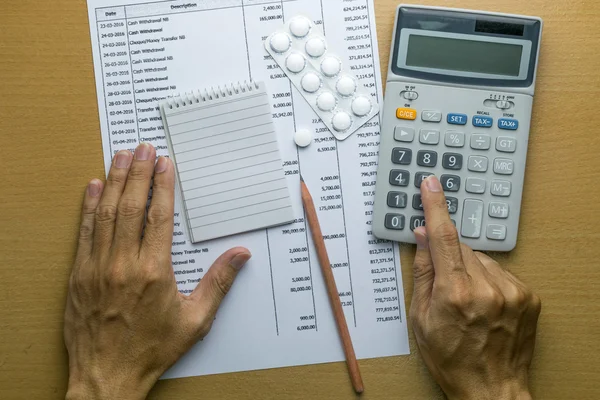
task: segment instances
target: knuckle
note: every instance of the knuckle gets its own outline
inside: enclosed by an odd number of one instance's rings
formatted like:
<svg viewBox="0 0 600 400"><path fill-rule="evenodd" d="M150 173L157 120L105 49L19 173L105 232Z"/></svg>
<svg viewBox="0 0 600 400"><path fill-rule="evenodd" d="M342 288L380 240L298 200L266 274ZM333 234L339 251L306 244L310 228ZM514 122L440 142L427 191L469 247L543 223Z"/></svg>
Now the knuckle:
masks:
<svg viewBox="0 0 600 400"><path fill-rule="evenodd" d="M96 213L96 221L100 223L112 222L116 221L117 209L114 205L102 204L97 207Z"/></svg>
<svg viewBox="0 0 600 400"><path fill-rule="evenodd" d="M164 205L160 204L152 204L149 208L148 212L147 219L148 224L159 225L165 224L173 219L173 212L169 208Z"/></svg>
<svg viewBox="0 0 600 400"><path fill-rule="evenodd" d="M196 329L195 336L201 339L205 338L209 333L212 327L213 320L210 318L205 318L197 325Z"/></svg>
<svg viewBox="0 0 600 400"><path fill-rule="evenodd" d="M110 271L106 273L105 278L106 284L111 287L121 288L119 289L125 288L128 284L128 277L124 269L118 266L114 266Z"/></svg>
<svg viewBox="0 0 600 400"><path fill-rule="evenodd" d="M128 179L136 181L142 181L147 180L149 181L151 177L151 173L149 172L147 168L145 168L141 165L134 165L129 172L129 174Z"/></svg>
<svg viewBox="0 0 600 400"><path fill-rule="evenodd" d="M114 186L121 186L125 184L126 180L126 176L125 174L120 172L122 170L116 170L112 169L109 173L109 175L107 179L107 185Z"/></svg>
<svg viewBox="0 0 600 400"><path fill-rule="evenodd" d="M213 282L214 289L221 298L225 296L229 291L231 288L233 283L232 279L231 279L224 274L217 274Z"/></svg>
<svg viewBox="0 0 600 400"><path fill-rule="evenodd" d="M470 309L472 306L474 301L473 297L469 292L461 290L454 290L448 295L447 300L448 304L454 308L459 310L463 310Z"/></svg>
<svg viewBox="0 0 600 400"><path fill-rule="evenodd" d="M93 224L89 223L82 223L79 230L79 239L82 240L86 240L90 239L93 235L94 229Z"/></svg>
<svg viewBox="0 0 600 400"><path fill-rule="evenodd" d="M145 203L131 197L125 197L121 199L118 208L118 212L119 216L126 218L136 218L140 217L144 214L145 208Z"/></svg>
<svg viewBox="0 0 600 400"><path fill-rule="evenodd" d="M538 314L540 313L542 308L542 304L541 300L539 296L535 294L534 293L531 297L530 304L531 302L531 308Z"/></svg>
<svg viewBox="0 0 600 400"><path fill-rule="evenodd" d="M506 299L502 293L494 288L490 286L486 287L488 288L483 289L481 296L482 297L481 302L489 309L496 310L503 310L506 305Z"/></svg>

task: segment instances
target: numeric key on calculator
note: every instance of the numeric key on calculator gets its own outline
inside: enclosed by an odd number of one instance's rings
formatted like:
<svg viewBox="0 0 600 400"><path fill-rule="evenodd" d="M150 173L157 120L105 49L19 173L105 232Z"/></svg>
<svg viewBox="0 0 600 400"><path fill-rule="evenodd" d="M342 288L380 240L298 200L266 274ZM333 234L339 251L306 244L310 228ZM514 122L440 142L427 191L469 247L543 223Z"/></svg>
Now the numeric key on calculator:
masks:
<svg viewBox="0 0 600 400"><path fill-rule="evenodd" d="M405 226L405 216L400 214L387 214L385 218L385 226L387 229L396 230L403 230Z"/></svg>
<svg viewBox="0 0 600 400"><path fill-rule="evenodd" d="M419 166L430 167L435 167L437 164L438 155L436 152L432 151L419 151L417 154L417 163Z"/></svg>
<svg viewBox="0 0 600 400"><path fill-rule="evenodd" d="M412 205L413 209L422 211L423 210L422 197L420 194L416 194L413 196Z"/></svg>
<svg viewBox="0 0 600 400"><path fill-rule="evenodd" d="M443 168L453 170L461 170L463 165L463 157L461 154L453 153L446 153L443 155L442 164Z"/></svg>
<svg viewBox="0 0 600 400"><path fill-rule="evenodd" d="M389 183L394 186L408 186L410 181L410 174L408 171L402 170L391 170L390 172Z"/></svg>
<svg viewBox="0 0 600 400"><path fill-rule="evenodd" d="M407 204L407 194L402 192L390 192L388 193L387 204L388 206L394 208L406 208Z"/></svg>
<svg viewBox="0 0 600 400"><path fill-rule="evenodd" d="M394 148L392 152L392 162L393 164L402 165L410 165L412 161L412 151L411 149L403 148Z"/></svg>
<svg viewBox="0 0 600 400"><path fill-rule="evenodd" d="M460 188L461 184L461 179L459 176L453 175L442 175L440 179L440 182L444 191L454 192L458 192Z"/></svg>
<svg viewBox="0 0 600 400"><path fill-rule="evenodd" d="M422 182L428 177L432 175L433 175L433 173L423 172L417 172L415 176L415 180L414 183L415 187L419 188L420 189Z"/></svg>
<svg viewBox="0 0 600 400"><path fill-rule="evenodd" d="M448 210L449 214L453 214L457 213L458 209L458 199L456 198L450 197L446 197L446 201L448 208Z"/></svg>
<svg viewBox="0 0 600 400"><path fill-rule="evenodd" d="M410 222L410 228L413 232L416 228L421 227L426 225L425 217L421 216L412 216Z"/></svg>

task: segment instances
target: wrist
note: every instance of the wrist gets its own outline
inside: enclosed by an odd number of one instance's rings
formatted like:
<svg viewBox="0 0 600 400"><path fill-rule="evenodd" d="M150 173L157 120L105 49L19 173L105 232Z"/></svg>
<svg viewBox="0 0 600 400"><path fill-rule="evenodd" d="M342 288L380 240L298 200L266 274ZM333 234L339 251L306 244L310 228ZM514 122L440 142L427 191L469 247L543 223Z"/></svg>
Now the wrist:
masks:
<svg viewBox="0 0 600 400"><path fill-rule="evenodd" d="M91 374L74 374L72 373L69 378L68 388L66 396L66 400L144 400L155 383L156 379L147 379L145 383L144 380L134 379L126 375L116 374L111 378L104 378L100 376Z"/></svg>
<svg viewBox="0 0 600 400"><path fill-rule="evenodd" d="M496 385L484 386L458 391L451 394L446 392L448 400L531 400L533 399L526 384L515 381L506 381Z"/></svg>

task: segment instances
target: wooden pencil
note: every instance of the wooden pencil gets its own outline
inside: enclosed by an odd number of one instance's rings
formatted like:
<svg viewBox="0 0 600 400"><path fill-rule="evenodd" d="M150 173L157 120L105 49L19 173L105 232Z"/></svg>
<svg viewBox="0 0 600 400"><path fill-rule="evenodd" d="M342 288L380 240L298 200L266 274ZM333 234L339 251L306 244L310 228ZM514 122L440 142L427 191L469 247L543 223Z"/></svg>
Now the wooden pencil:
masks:
<svg viewBox="0 0 600 400"><path fill-rule="evenodd" d="M328 294L329 299L335 319L337 327L342 343L350 378L355 392L361 394L364 390L362 379L350 335L332 270L315 207L312 197L301 175L301 194L307 218L311 231Z"/></svg>

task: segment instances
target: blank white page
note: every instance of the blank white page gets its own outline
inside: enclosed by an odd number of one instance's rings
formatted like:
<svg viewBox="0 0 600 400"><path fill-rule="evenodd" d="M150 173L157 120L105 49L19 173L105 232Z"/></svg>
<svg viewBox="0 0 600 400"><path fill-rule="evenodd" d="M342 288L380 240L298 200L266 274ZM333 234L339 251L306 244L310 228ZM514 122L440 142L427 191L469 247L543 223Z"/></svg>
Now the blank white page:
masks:
<svg viewBox="0 0 600 400"><path fill-rule="evenodd" d="M250 82L172 98L160 104L172 158L176 163L177 176L191 239L194 243L293 222L294 216L290 193L284 173L268 97L263 83Z"/></svg>

